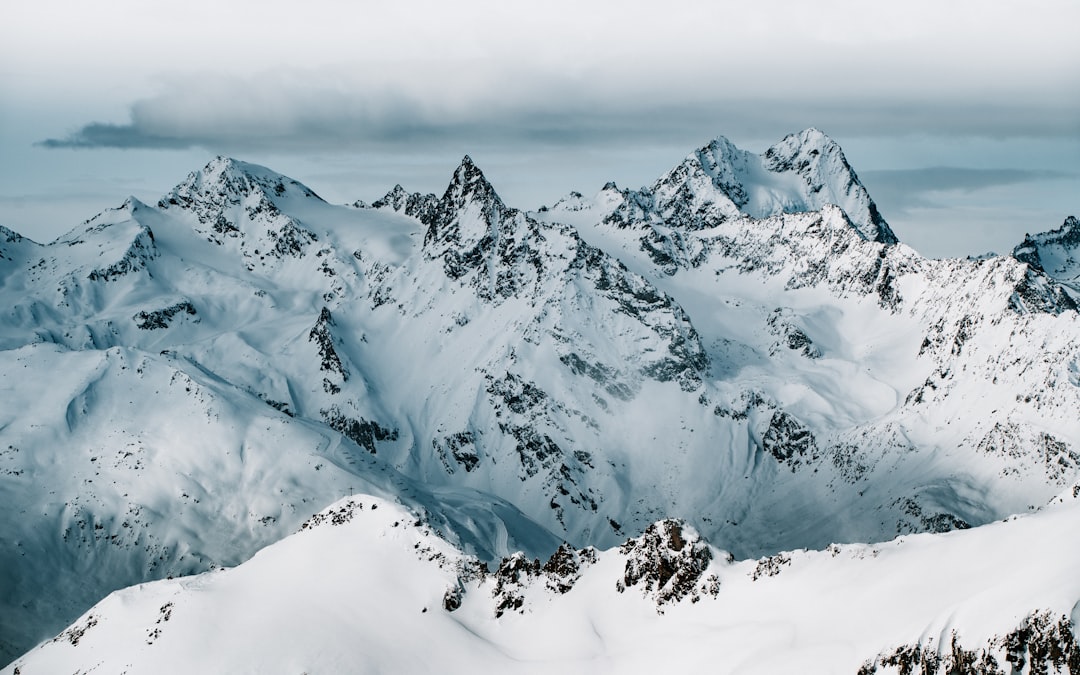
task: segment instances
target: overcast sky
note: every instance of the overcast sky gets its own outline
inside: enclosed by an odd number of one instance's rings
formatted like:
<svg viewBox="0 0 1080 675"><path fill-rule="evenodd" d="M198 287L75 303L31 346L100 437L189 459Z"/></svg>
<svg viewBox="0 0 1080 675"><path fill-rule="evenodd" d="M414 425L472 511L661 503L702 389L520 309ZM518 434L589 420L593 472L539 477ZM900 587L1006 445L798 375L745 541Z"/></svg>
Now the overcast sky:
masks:
<svg viewBox="0 0 1080 675"><path fill-rule="evenodd" d="M553 202L570 190L592 193L610 179L628 188L644 185L719 134L758 153L788 133L815 125L837 140L900 238L926 254L936 256L1010 250L1025 233L1055 228L1080 205L1080 2L1063 0L870 3L863 1L648 2L378 1L189 0L178 5L124 0L8 2L0 28L0 223L44 242L130 195L152 201L218 153L267 165L306 183L330 201L373 200L399 181L409 189L441 193L462 154L472 154L508 204L528 209Z"/></svg>

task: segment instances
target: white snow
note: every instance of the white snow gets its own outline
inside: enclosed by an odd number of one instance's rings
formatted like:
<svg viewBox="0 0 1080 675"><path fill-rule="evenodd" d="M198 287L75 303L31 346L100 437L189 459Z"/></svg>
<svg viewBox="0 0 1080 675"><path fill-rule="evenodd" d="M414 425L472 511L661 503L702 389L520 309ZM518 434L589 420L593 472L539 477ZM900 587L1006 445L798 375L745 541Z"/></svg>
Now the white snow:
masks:
<svg viewBox="0 0 1080 675"><path fill-rule="evenodd" d="M0 503L17 505L0 514L0 650L12 658L118 587L236 564L236 571L136 588L108 600L145 592L156 618L160 587L182 592L248 574L244 561L341 496L361 492L405 504L466 552L491 562L515 550L546 558L560 541L611 548L663 517L682 517L714 544L745 559L838 543L891 541L896 535L991 523L1068 495L1080 471L1080 319L1056 283L1014 259L926 260L905 245L875 242L871 203L835 143L809 129L757 157L718 139L641 193L606 186L594 199L573 195L543 214L526 214L505 206L468 158L459 166L433 225L406 214L404 189L387 208L335 207L294 181L254 165L219 157L150 206L131 199L46 246L4 234L0 265ZM705 646L740 655L732 669L783 669L775 659L836 658L822 632L834 621L852 663L919 636L948 613L946 604L882 625L830 613L815 623L812 602L829 605L813 569L856 580L836 606L865 619L864 592L894 598L939 545L1002 554L997 535L1036 538L1067 521L1047 513L954 535L905 538L906 563L834 562L830 553L792 555L791 572L744 586L744 563L720 568L722 595L655 616L655 608L613 593L617 555L608 551L572 593L531 610L528 627L511 615L494 622L472 594L450 619L407 607L370 629L373 660L313 661L327 670L426 668L462 651L475 665L567 661L569 668L662 668L664 652L705 660ZM312 646L360 628L376 604L325 610L344 625L315 630L321 600L286 624ZM409 563L384 597L424 603L442 573ZM243 633L248 656L296 594L271 597ZM433 621L445 652L388 642L414 620ZM265 573L331 602L333 573L297 582L296 565ZM363 543L367 530L345 547L382 573L397 555ZM979 641L1023 618L1001 611L992 627L965 618ZM243 603L207 592L203 611L241 612ZM1020 613L1075 601L1064 586ZM266 559L316 540L305 532L265 551ZM756 590L799 586L774 602L812 603L779 607ZM527 630L557 637L564 652L525 638ZM255 596L256 576L226 593ZM399 645L415 663L378 651L387 644ZM596 578L600 596L575 605ZM747 196L737 209L724 191Z"/></svg>

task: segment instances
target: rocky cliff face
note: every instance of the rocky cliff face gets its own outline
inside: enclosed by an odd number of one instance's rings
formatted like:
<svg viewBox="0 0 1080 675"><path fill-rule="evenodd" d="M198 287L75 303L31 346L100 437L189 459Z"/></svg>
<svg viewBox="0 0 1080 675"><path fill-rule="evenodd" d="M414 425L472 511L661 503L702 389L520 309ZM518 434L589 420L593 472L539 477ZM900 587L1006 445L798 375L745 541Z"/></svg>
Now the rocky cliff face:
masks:
<svg viewBox="0 0 1080 675"><path fill-rule="evenodd" d="M827 205L839 206L861 238L890 245L898 241L836 143L815 128L787 136L760 156L739 149L722 136L695 152L649 187L638 191L619 191L613 184L605 187L611 211L604 216L606 222L623 227L657 225L680 230L698 230L715 226L725 221L745 217L760 219L782 214L819 211Z"/></svg>
<svg viewBox="0 0 1080 675"><path fill-rule="evenodd" d="M1053 278L1069 291L1074 302L1080 298L1080 223L1075 216L1068 216L1060 228L1034 235L1028 235L1012 252L1013 257L1029 265L1033 271L1044 273Z"/></svg>

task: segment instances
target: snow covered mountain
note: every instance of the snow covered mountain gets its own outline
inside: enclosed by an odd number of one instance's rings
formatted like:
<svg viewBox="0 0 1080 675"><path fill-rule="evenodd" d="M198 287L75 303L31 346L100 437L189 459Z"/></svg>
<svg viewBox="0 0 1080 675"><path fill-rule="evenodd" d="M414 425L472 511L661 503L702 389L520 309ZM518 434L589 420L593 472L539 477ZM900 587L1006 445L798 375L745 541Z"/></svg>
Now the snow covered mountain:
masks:
<svg viewBox="0 0 1080 675"><path fill-rule="evenodd" d="M1034 269L1041 271L1054 278L1071 291L1074 300L1080 299L1080 223L1075 216L1069 216L1060 228L1032 236L1028 235L1013 251L1013 257L1027 263Z"/></svg>
<svg viewBox="0 0 1080 675"><path fill-rule="evenodd" d="M798 134L791 134L759 156L739 149L722 136L695 152L649 187L638 190L619 190L612 182L606 186L600 198L608 204L607 223L622 225L643 221L686 230L697 230L731 219L753 218L760 219L781 214L819 211L826 205L840 206L862 238L887 244L898 241L844 156L838 144L820 131L810 128ZM563 203L564 207L574 208L572 199Z"/></svg>
<svg viewBox="0 0 1080 675"><path fill-rule="evenodd" d="M301 527L308 517L344 496L362 493L402 505L429 531L424 542L469 567L548 558L563 541L573 550L610 549L672 517L739 560L767 559L787 551L975 527L1036 509L1077 488L1080 471L1080 313L1060 267L1068 237L1033 239L1041 265L1020 255L982 260L929 260L898 242L832 139L808 129L756 156L717 138L647 188L629 192L607 185L591 199L576 193L547 209L529 213L507 206L470 157L462 161L443 196L410 193L399 185L370 205L334 206L291 178L236 160L217 157L151 206L132 198L46 246L0 231L0 352L0 495L11 507L0 518L0 647L9 660L60 630L109 592L136 583L236 565ZM860 644L862 660L911 637L899 630ZM417 589L450 573L420 566ZM1016 611L1063 610L1066 595ZM306 532L270 549L305 547ZM992 631L1013 630L1024 617L1011 615Z"/></svg>

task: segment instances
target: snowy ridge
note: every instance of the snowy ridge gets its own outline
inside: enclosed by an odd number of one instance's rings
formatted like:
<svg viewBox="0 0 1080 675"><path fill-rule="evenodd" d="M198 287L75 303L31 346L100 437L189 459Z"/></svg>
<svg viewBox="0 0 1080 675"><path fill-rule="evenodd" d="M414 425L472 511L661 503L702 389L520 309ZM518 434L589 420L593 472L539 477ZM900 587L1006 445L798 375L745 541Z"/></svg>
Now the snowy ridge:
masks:
<svg viewBox="0 0 1080 675"><path fill-rule="evenodd" d="M672 567L685 549L688 569L722 569L726 556L695 542L708 540L744 561L847 542L884 542L900 534L973 528L1067 497L1080 472L1080 318L1072 295L1052 276L1014 257L934 261L893 240L836 144L812 130L789 137L759 158L716 140L646 191L629 193L608 184L595 199L577 195L536 214L508 207L468 156L457 166L442 197L394 189L370 206L331 206L298 182L255 165L218 157L151 206L129 199L46 247L10 234L0 239L0 372L6 372L0 416L0 498L21 507L0 516L0 635L10 659L56 632L106 593L128 585L242 562L344 494L364 492L405 504L467 555L506 569L499 594L507 618L532 597L596 573L590 550L624 546L633 534L643 561L620 596L674 598L711 592L707 573L682 589ZM920 638L906 634L866 643L860 659ZM566 543L551 575L544 568L560 540ZM1013 631L1032 606L993 631ZM462 612L476 600L462 581Z"/></svg>
<svg viewBox="0 0 1080 675"><path fill-rule="evenodd" d="M321 198L304 185L259 166L219 156L200 171L194 173L159 201L158 207L166 211L178 209L196 217L198 223L194 228L215 244L237 246L249 263L248 270L274 264L275 260L287 257L299 257L308 245L317 240L317 236L296 219L283 214L279 205L294 201L313 200L321 202Z"/></svg>
<svg viewBox="0 0 1080 675"><path fill-rule="evenodd" d="M650 187L637 191L620 191L612 184L606 185L597 201L604 203L606 222L623 227L657 224L689 230L701 229L744 216L759 219L781 214L817 211L828 205L840 206L861 238L887 244L897 243L896 238L834 141L816 129L808 129L798 134L791 134L759 156L739 149L722 136L692 154Z"/></svg>
<svg viewBox="0 0 1080 675"><path fill-rule="evenodd" d="M1012 256L1019 260L1029 264L1032 269L1049 275L1071 290L1073 299L1080 299L1080 220L1073 216L1069 216L1060 228L1039 234L1026 236L1023 242L1014 248Z"/></svg>
<svg viewBox="0 0 1080 675"><path fill-rule="evenodd" d="M1054 535L1077 526L1077 501L969 532L908 537L875 545L834 546L825 551L792 551L757 560L734 561L676 521L657 522L641 537L607 551L558 549L545 564L517 554L505 557L494 571L442 540L415 513L385 500L359 494L335 503L303 524L300 532L264 550L240 567L120 590L90 610L57 637L15 661L3 673L64 672L91 664L108 671L167 673L210 670L280 672L428 671L455 672L651 672L672 666L752 673L912 672L906 664L927 664L917 672L1074 673L1080 653L1072 628L1080 598L1077 549Z"/></svg>

